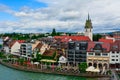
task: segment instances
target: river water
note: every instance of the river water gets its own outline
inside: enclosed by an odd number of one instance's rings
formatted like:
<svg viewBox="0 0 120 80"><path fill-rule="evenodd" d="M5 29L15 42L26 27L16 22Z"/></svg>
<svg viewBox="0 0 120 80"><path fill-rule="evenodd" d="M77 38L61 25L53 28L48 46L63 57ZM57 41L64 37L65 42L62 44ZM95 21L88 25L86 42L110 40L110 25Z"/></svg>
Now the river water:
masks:
<svg viewBox="0 0 120 80"><path fill-rule="evenodd" d="M57 75L50 74L36 73L26 72L13 69L6 67L0 64L0 80L93 80L95 79L90 79L82 77L67 76Z"/></svg>

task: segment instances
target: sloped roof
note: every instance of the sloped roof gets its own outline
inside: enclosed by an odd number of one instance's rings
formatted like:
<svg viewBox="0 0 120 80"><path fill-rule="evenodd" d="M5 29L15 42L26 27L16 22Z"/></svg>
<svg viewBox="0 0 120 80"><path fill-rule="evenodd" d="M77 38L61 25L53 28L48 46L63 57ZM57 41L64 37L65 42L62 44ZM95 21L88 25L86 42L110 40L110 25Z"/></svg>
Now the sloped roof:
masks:
<svg viewBox="0 0 120 80"><path fill-rule="evenodd" d="M99 39L99 42L111 43L113 43L113 40L111 39L106 39L103 38Z"/></svg>
<svg viewBox="0 0 120 80"><path fill-rule="evenodd" d="M56 50L54 49L49 49L51 50L46 50L43 54L43 56L52 56Z"/></svg>
<svg viewBox="0 0 120 80"><path fill-rule="evenodd" d="M61 39L62 43L63 42L76 41L91 41L89 37L87 36L54 36L54 39Z"/></svg>
<svg viewBox="0 0 120 80"><path fill-rule="evenodd" d="M8 46L9 46L10 49L13 45L14 45L16 41L11 41Z"/></svg>
<svg viewBox="0 0 120 80"><path fill-rule="evenodd" d="M26 41L24 40L12 40L9 44L10 49L16 42L20 43L24 43Z"/></svg>
<svg viewBox="0 0 120 80"><path fill-rule="evenodd" d="M88 46L87 51L89 52L93 52L95 47L96 47L96 44L100 44L102 48L102 51L109 52L110 50L110 43L101 42L103 43L99 42L88 42Z"/></svg>
<svg viewBox="0 0 120 80"><path fill-rule="evenodd" d="M24 43L26 41L24 40L15 40L20 43Z"/></svg>
<svg viewBox="0 0 120 80"><path fill-rule="evenodd" d="M41 43L40 43L34 48L42 49L40 48L44 45Z"/></svg>
<svg viewBox="0 0 120 80"><path fill-rule="evenodd" d="M111 51L120 51L120 40L116 40L115 42L111 44Z"/></svg>

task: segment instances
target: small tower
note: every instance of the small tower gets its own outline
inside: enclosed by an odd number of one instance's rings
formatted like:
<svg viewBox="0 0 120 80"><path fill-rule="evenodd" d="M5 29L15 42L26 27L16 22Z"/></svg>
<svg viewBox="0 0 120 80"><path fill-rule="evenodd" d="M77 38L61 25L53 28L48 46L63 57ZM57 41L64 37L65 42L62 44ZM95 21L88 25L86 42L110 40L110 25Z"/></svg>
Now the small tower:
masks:
<svg viewBox="0 0 120 80"><path fill-rule="evenodd" d="M86 20L85 27L85 36L87 36L92 40L90 41L94 40L91 38L93 38L92 27L93 29L91 20L88 13L88 19Z"/></svg>

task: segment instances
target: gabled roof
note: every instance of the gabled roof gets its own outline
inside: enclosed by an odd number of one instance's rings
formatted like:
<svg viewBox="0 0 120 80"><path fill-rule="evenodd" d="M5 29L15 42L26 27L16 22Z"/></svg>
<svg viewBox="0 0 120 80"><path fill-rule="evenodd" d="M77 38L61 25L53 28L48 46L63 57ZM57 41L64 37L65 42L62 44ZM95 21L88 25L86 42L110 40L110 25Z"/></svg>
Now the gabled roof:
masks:
<svg viewBox="0 0 120 80"><path fill-rule="evenodd" d="M14 40L9 43L9 48L10 48L17 42L20 44L25 42L25 40Z"/></svg>
<svg viewBox="0 0 120 80"><path fill-rule="evenodd" d="M101 51L105 52L109 52L110 50L110 43L100 42L88 42L88 47L87 51L90 52L94 52L94 49L98 49L96 48L97 46L96 47L97 44L101 45L102 49L101 47L102 50ZM99 49L100 49L100 48L99 47Z"/></svg>
<svg viewBox="0 0 120 80"><path fill-rule="evenodd" d="M34 48L42 49L40 48L44 45L41 43L40 43Z"/></svg>
<svg viewBox="0 0 120 80"><path fill-rule="evenodd" d="M10 48L17 42L15 41L11 41L8 46L10 47L8 48Z"/></svg>

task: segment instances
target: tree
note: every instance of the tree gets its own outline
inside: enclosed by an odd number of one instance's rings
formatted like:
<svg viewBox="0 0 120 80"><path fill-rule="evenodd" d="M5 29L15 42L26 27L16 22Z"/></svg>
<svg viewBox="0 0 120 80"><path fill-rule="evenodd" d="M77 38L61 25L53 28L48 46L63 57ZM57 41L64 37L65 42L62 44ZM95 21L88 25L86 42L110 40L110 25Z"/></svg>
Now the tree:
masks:
<svg viewBox="0 0 120 80"><path fill-rule="evenodd" d="M79 64L79 68L80 72L86 72L87 67L88 67L86 62L83 62Z"/></svg>
<svg viewBox="0 0 120 80"><path fill-rule="evenodd" d="M103 36L99 34L98 34L94 34L93 37L93 41L97 41Z"/></svg>
<svg viewBox="0 0 120 80"><path fill-rule="evenodd" d="M54 36L56 36L56 32L55 28L53 28L52 33L51 35Z"/></svg>

